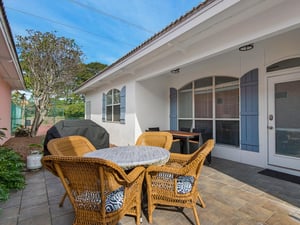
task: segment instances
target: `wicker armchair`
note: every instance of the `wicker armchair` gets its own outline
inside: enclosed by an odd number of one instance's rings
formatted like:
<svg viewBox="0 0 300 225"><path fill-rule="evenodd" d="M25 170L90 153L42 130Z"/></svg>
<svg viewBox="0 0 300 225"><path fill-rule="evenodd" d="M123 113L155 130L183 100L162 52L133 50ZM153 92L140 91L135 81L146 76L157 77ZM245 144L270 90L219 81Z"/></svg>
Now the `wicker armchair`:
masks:
<svg viewBox="0 0 300 225"><path fill-rule="evenodd" d="M110 161L98 158L94 158L62 156L49 155L42 158L42 162L43 166L55 175L59 177L67 193L75 212L75 217L73 225L105 225L115 225L126 214L136 216L136 224L140 224L141 208L141 197L142 185L145 169L142 167L135 167L130 173L126 174L123 169L116 164Z"/></svg>
<svg viewBox="0 0 300 225"><path fill-rule="evenodd" d="M152 132L145 132L141 134L138 138L136 142L136 145L140 145L155 146L164 148L168 150L170 150L172 146L173 141L173 137L171 133L167 132L156 131Z"/></svg>
<svg viewBox="0 0 300 225"><path fill-rule="evenodd" d="M148 210L149 222L152 223L152 214L157 205L162 205L180 207L192 208L197 225L200 225L200 223L196 207L197 200L199 200L203 209L205 205L198 190L198 179L206 157L212 150L214 146L214 140L210 139L192 154L184 155L182 154L172 153L169 160L166 165L160 166L151 166L146 169L147 196L148 200Z"/></svg>
<svg viewBox="0 0 300 225"><path fill-rule="evenodd" d="M95 151L96 149L86 137L80 136L74 135L76 136L69 136L58 138L52 139L48 142L47 147L51 155L70 156L82 156L86 153L88 152Z"/></svg>
<svg viewBox="0 0 300 225"><path fill-rule="evenodd" d="M88 152L95 151L96 150L94 146L92 145L88 139L82 136L67 136L65 137L64 137L52 139L48 142L47 147L49 151L52 155L65 156L82 156L86 153ZM67 193L65 193L61 200L59 204L60 207L62 207L65 199L67 195Z"/></svg>

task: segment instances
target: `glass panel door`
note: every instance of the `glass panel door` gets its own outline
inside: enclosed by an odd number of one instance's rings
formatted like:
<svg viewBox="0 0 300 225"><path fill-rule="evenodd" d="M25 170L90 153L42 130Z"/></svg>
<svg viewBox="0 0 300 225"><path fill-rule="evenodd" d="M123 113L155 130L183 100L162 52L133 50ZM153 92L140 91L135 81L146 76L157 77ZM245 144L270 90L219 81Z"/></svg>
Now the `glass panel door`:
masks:
<svg viewBox="0 0 300 225"><path fill-rule="evenodd" d="M291 74L289 75L274 77L268 79L268 124L269 146L269 163L275 165L293 169L300 170L300 74Z"/></svg>

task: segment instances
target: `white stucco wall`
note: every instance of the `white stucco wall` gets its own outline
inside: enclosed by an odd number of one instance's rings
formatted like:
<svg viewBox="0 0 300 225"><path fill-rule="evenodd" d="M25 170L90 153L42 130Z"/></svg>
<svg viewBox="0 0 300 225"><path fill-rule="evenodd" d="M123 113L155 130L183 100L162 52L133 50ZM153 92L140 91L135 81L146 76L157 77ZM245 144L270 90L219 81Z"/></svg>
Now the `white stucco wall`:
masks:
<svg viewBox="0 0 300 225"><path fill-rule="evenodd" d="M160 127L161 130L169 129L169 119L168 121L169 116L168 111L169 113L169 96L168 81L166 77L161 76L146 80L138 81L136 84L136 92L138 93L136 96L137 114L137 118L139 126L141 132L143 132L150 127Z"/></svg>
<svg viewBox="0 0 300 225"><path fill-rule="evenodd" d="M128 81L125 83L119 83L108 85L102 88L95 89L95 90L86 94L86 101L91 101L91 120L95 121L98 124L106 129L110 135L110 143L118 145L127 145L135 143L135 133L136 115L135 110L136 112L135 105L135 81ZM114 88L121 90L122 86L126 86L126 111L125 124L123 124L112 122L102 122L102 103L103 93L107 93L110 90Z"/></svg>

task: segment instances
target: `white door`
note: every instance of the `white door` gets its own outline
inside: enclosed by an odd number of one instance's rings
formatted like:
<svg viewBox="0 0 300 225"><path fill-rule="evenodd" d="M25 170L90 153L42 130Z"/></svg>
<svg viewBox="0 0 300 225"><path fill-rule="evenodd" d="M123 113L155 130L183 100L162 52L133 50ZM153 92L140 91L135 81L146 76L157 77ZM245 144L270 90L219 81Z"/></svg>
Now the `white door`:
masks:
<svg viewBox="0 0 300 225"><path fill-rule="evenodd" d="M268 78L268 155L268 163L272 165L300 171L300 72Z"/></svg>

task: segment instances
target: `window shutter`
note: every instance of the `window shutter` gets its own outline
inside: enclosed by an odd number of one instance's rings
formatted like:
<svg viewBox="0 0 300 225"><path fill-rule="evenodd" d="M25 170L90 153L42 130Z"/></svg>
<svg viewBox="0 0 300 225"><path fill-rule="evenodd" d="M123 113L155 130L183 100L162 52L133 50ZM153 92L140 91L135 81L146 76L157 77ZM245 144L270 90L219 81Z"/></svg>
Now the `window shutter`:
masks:
<svg viewBox="0 0 300 225"><path fill-rule="evenodd" d="M255 69L242 76L240 81L241 99L241 149L255 152L259 152L259 141L258 118L258 69Z"/></svg>
<svg viewBox="0 0 300 225"><path fill-rule="evenodd" d="M106 95L107 94L103 93L102 106L102 121L105 122L106 120Z"/></svg>
<svg viewBox="0 0 300 225"><path fill-rule="evenodd" d="M91 102L90 101L86 101L85 108L85 119L91 119Z"/></svg>
<svg viewBox="0 0 300 225"><path fill-rule="evenodd" d="M177 89L174 88L170 88L170 129L173 130L177 130Z"/></svg>
<svg viewBox="0 0 300 225"><path fill-rule="evenodd" d="M120 94L120 122L121 124L125 124L125 120L126 108L126 86L125 86L123 87L122 88Z"/></svg>

